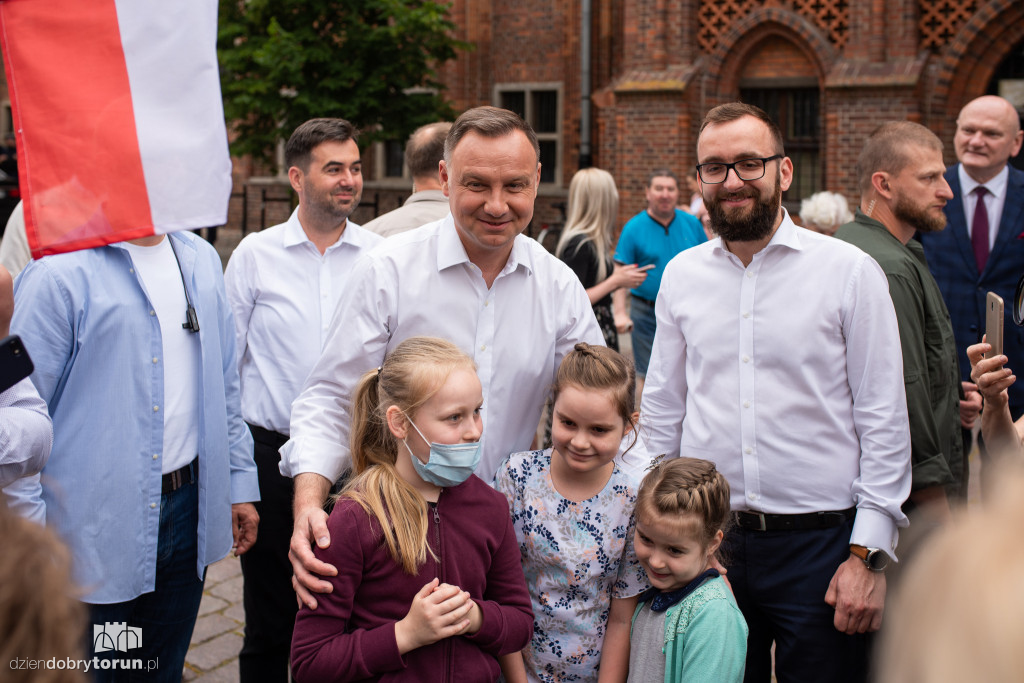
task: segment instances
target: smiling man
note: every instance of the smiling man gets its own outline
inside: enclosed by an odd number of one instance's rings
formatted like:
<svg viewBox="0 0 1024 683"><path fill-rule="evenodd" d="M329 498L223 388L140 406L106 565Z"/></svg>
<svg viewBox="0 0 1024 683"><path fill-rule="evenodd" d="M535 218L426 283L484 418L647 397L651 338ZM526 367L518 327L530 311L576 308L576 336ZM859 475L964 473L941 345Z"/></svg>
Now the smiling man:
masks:
<svg viewBox="0 0 1024 683"><path fill-rule="evenodd" d="M1007 302L1013 301L1016 284L1024 268L1024 172L1009 166L1008 161L1020 151L1024 138L1018 113L1010 102L998 96L982 96L966 104L958 115L954 144L959 163L948 168L945 175L954 196L944 208L950 226L942 232L922 233L920 237L931 270L941 291L952 321L962 382L970 381L970 364L966 352L967 347L980 342L985 330L985 300L987 291L995 291ZM1012 368L1024 367L1024 330L1009 324L1012 306L1007 305L1004 339L1004 352ZM1024 414L1024 382L1009 387L1009 407L1014 421ZM964 451L969 452L972 435L969 429L963 429ZM987 461L987 451L982 447L982 458Z"/></svg>
<svg viewBox="0 0 1024 683"><path fill-rule="evenodd" d="M383 239L348 220L360 201L363 183L356 129L345 119L316 118L302 124L292 133L284 149L290 184L298 197L298 206L287 222L246 236L233 253L225 272L227 295L235 318L243 416L254 438L261 499L256 505L261 519L260 533L253 548L242 557L243 594L246 622L239 666L241 683L256 681L287 681L292 630L297 606L290 590L292 571L288 553L292 529L292 479L279 474L279 449L288 439L291 404L323 349L332 315L357 259Z"/></svg>
<svg viewBox="0 0 1024 683"><path fill-rule="evenodd" d="M282 449L281 473L295 478L294 525L291 547L296 589L307 606L317 605L312 592L326 592L331 585L310 573L334 575L336 569L315 559L310 546L314 541L321 547L345 540L329 538L323 504L333 483L352 465L349 447L350 396L361 374L380 365L387 352L409 336L424 335L448 338L474 358L483 388L483 454L477 473L489 482L500 462L511 452L527 450L531 445L548 391L562 357L580 340L599 345L603 339L585 291L574 272L522 233L532 218L540 171L538 144L532 128L514 113L491 107L479 107L465 112L451 127L439 167L443 193L449 198L451 214L441 220L387 239L357 264L340 299L320 358L292 409L289 440Z"/></svg>
<svg viewBox="0 0 1024 683"><path fill-rule="evenodd" d="M638 287L630 290L631 299L629 308L632 325L631 339L638 384L637 396L641 396L649 362L656 326L654 303L665 267L671 259L684 250L708 240L699 220L692 215L677 208L679 196L678 182L674 173L667 169L656 169L649 174L645 190L647 208L629 220L624 226L617 243L614 258L616 262L649 268L646 280ZM613 293L617 309L626 310L626 288L620 288Z"/></svg>
<svg viewBox="0 0 1024 683"><path fill-rule="evenodd" d="M962 392L952 325L939 288L928 269L923 248L912 236L942 231L946 225L945 204L954 197L945 178L941 141L923 125L907 121L887 122L869 136L857 162L862 199L854 221L841 227L835 236L859 247L878 261L887 278L899 325L911 438L912 490L904 509L911 521L910 533L916 541L937 524L950 520L950 502L956 500L963 485L963 454L959 405ZM905 543L904 560L913 549L910 543ZM975 409L980 409L980 395L975 392Z"/></svg>
<svg viewBox="0 0 1024 683"><path fill-rule="evenodd" d="M656 305L658 327L641 412L649 452L711 460L730 482L733 526L723 545L732 586L749 628L746 681L771 681L773 641L778 680L857 681L867 676L864 633L880 627L885 593L884 566L896 547L897 527L907 525L900 507L910 491L909 442L898 329L884 274L867 254L841 241L797 227L781 205L781 193L789 187L794 171L776 124L759 108L732 102L709 111L696 144L701 191L717 238L679 254L666 268Z"/></svg>

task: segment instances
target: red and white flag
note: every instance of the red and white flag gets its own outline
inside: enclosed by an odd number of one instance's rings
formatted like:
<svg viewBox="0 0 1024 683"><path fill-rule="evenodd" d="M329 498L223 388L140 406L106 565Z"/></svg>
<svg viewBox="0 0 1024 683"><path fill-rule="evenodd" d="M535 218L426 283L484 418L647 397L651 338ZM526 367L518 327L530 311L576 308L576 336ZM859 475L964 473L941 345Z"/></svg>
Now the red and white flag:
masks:
<svg viewBox="0 0 1024 683"><path fill-rule="evenodd" d="M0 0L0 34L17 142L19 173L29 244L35 257L179 230L223 225L231 190L231 166L221 99L216 49L218 0Z"/></svg>

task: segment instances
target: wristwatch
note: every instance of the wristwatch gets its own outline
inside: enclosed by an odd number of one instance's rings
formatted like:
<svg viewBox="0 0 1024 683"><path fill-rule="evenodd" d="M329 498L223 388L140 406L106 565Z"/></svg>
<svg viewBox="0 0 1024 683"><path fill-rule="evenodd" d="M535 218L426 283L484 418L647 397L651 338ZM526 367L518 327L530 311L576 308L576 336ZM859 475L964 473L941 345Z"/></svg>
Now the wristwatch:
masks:
<svg viewBox="0 0 1024 683"><path fill-rule="evenodd" d="M885 570L889 563L890 559L887 553L883 550L876 548L870 548L855 544L849 544L850 552L861 559L869 570L876 572L881 572Z"/></svg>

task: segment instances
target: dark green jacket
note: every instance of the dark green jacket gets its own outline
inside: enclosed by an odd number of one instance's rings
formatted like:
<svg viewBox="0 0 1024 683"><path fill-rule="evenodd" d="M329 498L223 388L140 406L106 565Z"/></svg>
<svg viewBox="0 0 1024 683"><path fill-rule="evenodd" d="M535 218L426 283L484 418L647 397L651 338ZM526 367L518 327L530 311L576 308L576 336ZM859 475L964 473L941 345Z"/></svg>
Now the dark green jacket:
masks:
<svg viewBox="0 0 1024 683"><path fill-rule="evenodd" d="M867 217L858 210L854 221L840 227L835 236L860 248L876 260L888 278L890 293L897 316L901 340L912 449L912 490L944 484L950 497L957 496L963 483L963 450L959 410L959 401L962 391L952 324L938 286L928 268L922 246L915 239L904 245L879 222Z"/></svg>

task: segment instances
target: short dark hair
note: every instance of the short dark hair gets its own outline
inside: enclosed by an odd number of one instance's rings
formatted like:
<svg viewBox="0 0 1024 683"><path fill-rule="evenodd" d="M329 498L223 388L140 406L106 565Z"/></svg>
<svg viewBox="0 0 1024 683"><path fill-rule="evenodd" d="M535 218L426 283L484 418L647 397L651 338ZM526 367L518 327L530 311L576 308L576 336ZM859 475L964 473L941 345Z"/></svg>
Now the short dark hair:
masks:
<svg viewBox="0 0 1024 683"><path fill-rule="evenodd" d="M490 106L483 106L470 109L457 118L446 138L444 149L444 160L450 164L452 153L457 145L465 135L472 132L487 138L501 137L520 131L524 133L534 150L539 163L540 153L538 139L531 125L518 115L508 110Z"/></svg>
<svg viewBox="0 0 1024 683"><path fill-rule="evenodd" d="M446 138L452 126L452 122L436 122L422 126L414 131L407 142L405 150L405 162L413 178L428 176L436 177L438 173L438 165L444 154L444 147Z"/></svg>
<svg viewBox="0 0 1024 683"><path fill-rule="evenodd" d="M780 129L774 120L764 111L756 106L738 102L732 102L715 107L707 113L701 125L697 141L708 125L717 125L734 121L747 116L753 117L765 124L768 128L775 146L772 154L785 155L783 139Z"/></svg>
<svg viewBox="0 0 1024 683"><path fill-rule="evenodd" d="M305 173L309 170L309 165L313 149L325 142L344 142L348 140L358 141L358 130L348 121L338 118L316 118L307 121L297 127L285 145L285 164L287 168L297 167Z"/></svg>
<svg viewBox="0 0 1024 683"><path fill-rule="evenodd" d="M942 152L944 143L930 130L919 123L903 120L883 123L869 135L858 157L857 170L861 194L866 194L871 188L871 178L875 172L881 171L894 175L899 174L909 161L909 151L913 148L924 148Z"/></svg>
<svg viewBox="0 0 1024 683"><path fill-rule="evenodd" d="M650 188L655 177L667 177L672 178L676 183L678 189L679 185L679 181L678 178L674 172L667 168L662 168L658 169L654 169L648 174L645 187Z"/></svg>

